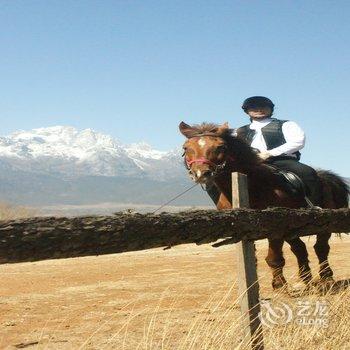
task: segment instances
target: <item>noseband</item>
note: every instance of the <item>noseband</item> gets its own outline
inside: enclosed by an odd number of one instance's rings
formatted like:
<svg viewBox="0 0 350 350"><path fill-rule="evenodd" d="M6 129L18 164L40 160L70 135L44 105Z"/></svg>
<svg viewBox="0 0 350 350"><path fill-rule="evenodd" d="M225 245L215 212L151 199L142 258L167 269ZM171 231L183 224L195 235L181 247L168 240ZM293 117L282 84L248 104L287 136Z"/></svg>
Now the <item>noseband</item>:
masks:
<svg viewBox="0 0 350 350"><path fill-rule="evenodd" d="M214 167L214 169L212 173L213 178L214 177L224 170L226 166L228 161L233 161L235 160L233 156L227 156L227 158L221 164L217 164L213 162L208 159L203 157L194 159L190 161L187 160L185 156L184 160L185 166L191 173L191 165L195 163L203 164L207 164L210 166Z"/></svg>
<svg viewBox="0 0 350 350"><path fill-rule="evenodd" d="M194 159L190 161L188 161L186 160L187 167L190 168L190 167L193 163L206 164L207 164L211 166L215 166L214 167L218 165L214 163L207 159L203 157L200 158Z"/></svg>
<svg viewBox="0 0 350 350"><path fill-rule="evenodd" d="M214 167L213 175L215 175L219 172L223 170L226 166L227 165L227 161L233 161L235 160L233 156L228 156L224 161L223 163L219 164L217 164L203 157L194 159L190 161L187 160L185 156L185 165L188 170L191 170L191 165L195 163L203 164L207 164Z"/></svg>

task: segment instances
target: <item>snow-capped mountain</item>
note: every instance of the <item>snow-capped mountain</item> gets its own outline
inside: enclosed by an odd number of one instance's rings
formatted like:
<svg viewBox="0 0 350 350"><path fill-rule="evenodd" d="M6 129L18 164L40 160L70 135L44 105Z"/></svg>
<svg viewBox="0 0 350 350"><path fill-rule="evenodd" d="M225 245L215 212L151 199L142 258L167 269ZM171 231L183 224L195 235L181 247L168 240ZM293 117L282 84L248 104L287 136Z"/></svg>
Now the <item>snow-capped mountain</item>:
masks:
<svg viewBox="0 0 350 350"><path fill-rule="evenodd" d="M155 150L144 142L126 145L110 136L88 129L80 131L72 127L64 126L47 127L25 131L19 131L5 137L0 137L0 200L15 204L43 206L50 205L71 204L75 205L104 203L108 202L119 203L149 204L160 205L192 185L183 166L180 148L167 152ZM202 205L208 203L208 198L199 187L177 200L173 205Z"/></svg>
<svg viewBox="0 0 350 350"><path fill-rule="evenodd" d="M185 172L181 163L180 150L168 152L153 150L151 146L143 142L129 145L125 145L110 136L88 129L80 131L73 127L65 126L55 126L46 128L40 128L27 131L19 131L5 137L0 137L0 160L12 169L43 174L55 174L67 178L75 178L83 176L120 176L143 177L160 180L166 180L180 176Z"/></svg>

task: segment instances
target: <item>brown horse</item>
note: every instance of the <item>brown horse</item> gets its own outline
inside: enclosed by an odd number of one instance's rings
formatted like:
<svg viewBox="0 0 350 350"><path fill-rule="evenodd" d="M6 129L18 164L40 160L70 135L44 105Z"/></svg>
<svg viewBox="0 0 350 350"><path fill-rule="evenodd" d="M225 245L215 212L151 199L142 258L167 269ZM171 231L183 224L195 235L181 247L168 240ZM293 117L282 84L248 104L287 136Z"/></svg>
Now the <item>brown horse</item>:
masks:
<svg viewBox="0 0 350 350"><path fill-rule="evenodd" d="M278 207L298 208L306 206L305 199L301 196L292 195L288 189L288 184L283 180L276 170L259 159L253 149L243 140L235 136L227 124L219 125L204 123L200 125L189 126L183 122L179 126L181 133L188 139L184 144L184 161L193 180L202 184L206 184L208 188L215 188L218 196L215 200L218 209L232 209L231 184L231 172L238 172L248 175L248 188L251 208L262 209L273 206ZM348 200L349 188L342 178L329 171L318 171L317 174L321 182L323 191L323 208L341 208L348 207ZM268 239L269 246L266 261L272 271L272 285L274 289L282 287L287 284L282 272L285 262L282 249L284 240L274 239ZM318 235L314 248L319 261L321 281L333 281L333 272L328 263L328 256L330 248L328 243L331 233L327 235ZM305 283L310 282L312 278L306 246L300 238L286 240L290 244L292 252L296 255L299 268L299 275Z"/></svg>

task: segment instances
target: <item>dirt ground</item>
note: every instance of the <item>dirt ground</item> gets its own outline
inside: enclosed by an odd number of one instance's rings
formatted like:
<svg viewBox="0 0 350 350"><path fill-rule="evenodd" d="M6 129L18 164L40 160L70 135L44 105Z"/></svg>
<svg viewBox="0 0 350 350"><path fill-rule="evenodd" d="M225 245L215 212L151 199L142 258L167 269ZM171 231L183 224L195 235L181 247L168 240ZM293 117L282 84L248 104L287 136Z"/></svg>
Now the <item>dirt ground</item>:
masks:
<svg viewBox="0 0 350 350"><path fill-rule="evenodd" d="M157 249L140 252L58 260L49 260L31 263L5 264L0 266L0 349L28 348L36 349L157 349L161 343L164 349L178 348L176 341L185 338L190 328L206 313L211 312L212 322L216 320L216 313L232 307L239 316L239 309L234 303L237 296L235 283L236 275L235 245L213 248L209 245L200 246L184 245L167 250ZM335 272L336 279L349 278L350 256L350 239L345 236L342 240L334 237L331 242L330 262ZM257 244L258 261L261 292L263 299L273 297L270 274L264 259L266 252L266 242L262 241ZM286 261L286 276L296 282L296 260L286 245L285 250ZM309 249L313 272L317 272L316 258L312 248L315 238L305 239Z"/></svg>

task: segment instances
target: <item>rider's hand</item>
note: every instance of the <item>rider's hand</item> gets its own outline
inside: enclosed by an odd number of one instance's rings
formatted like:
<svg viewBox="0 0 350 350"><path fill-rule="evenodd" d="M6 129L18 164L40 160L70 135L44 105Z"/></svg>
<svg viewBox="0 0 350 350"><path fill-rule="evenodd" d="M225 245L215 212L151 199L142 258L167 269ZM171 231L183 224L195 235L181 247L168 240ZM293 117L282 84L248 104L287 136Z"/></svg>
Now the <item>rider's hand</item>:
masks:
<svg viewBox="0 0 350 350"><path fill-rule="evenodd" d="M271 154L268 152L260 152L257 154L260 159L264 161L268 159L270 156L271 158Z"/></svg>

